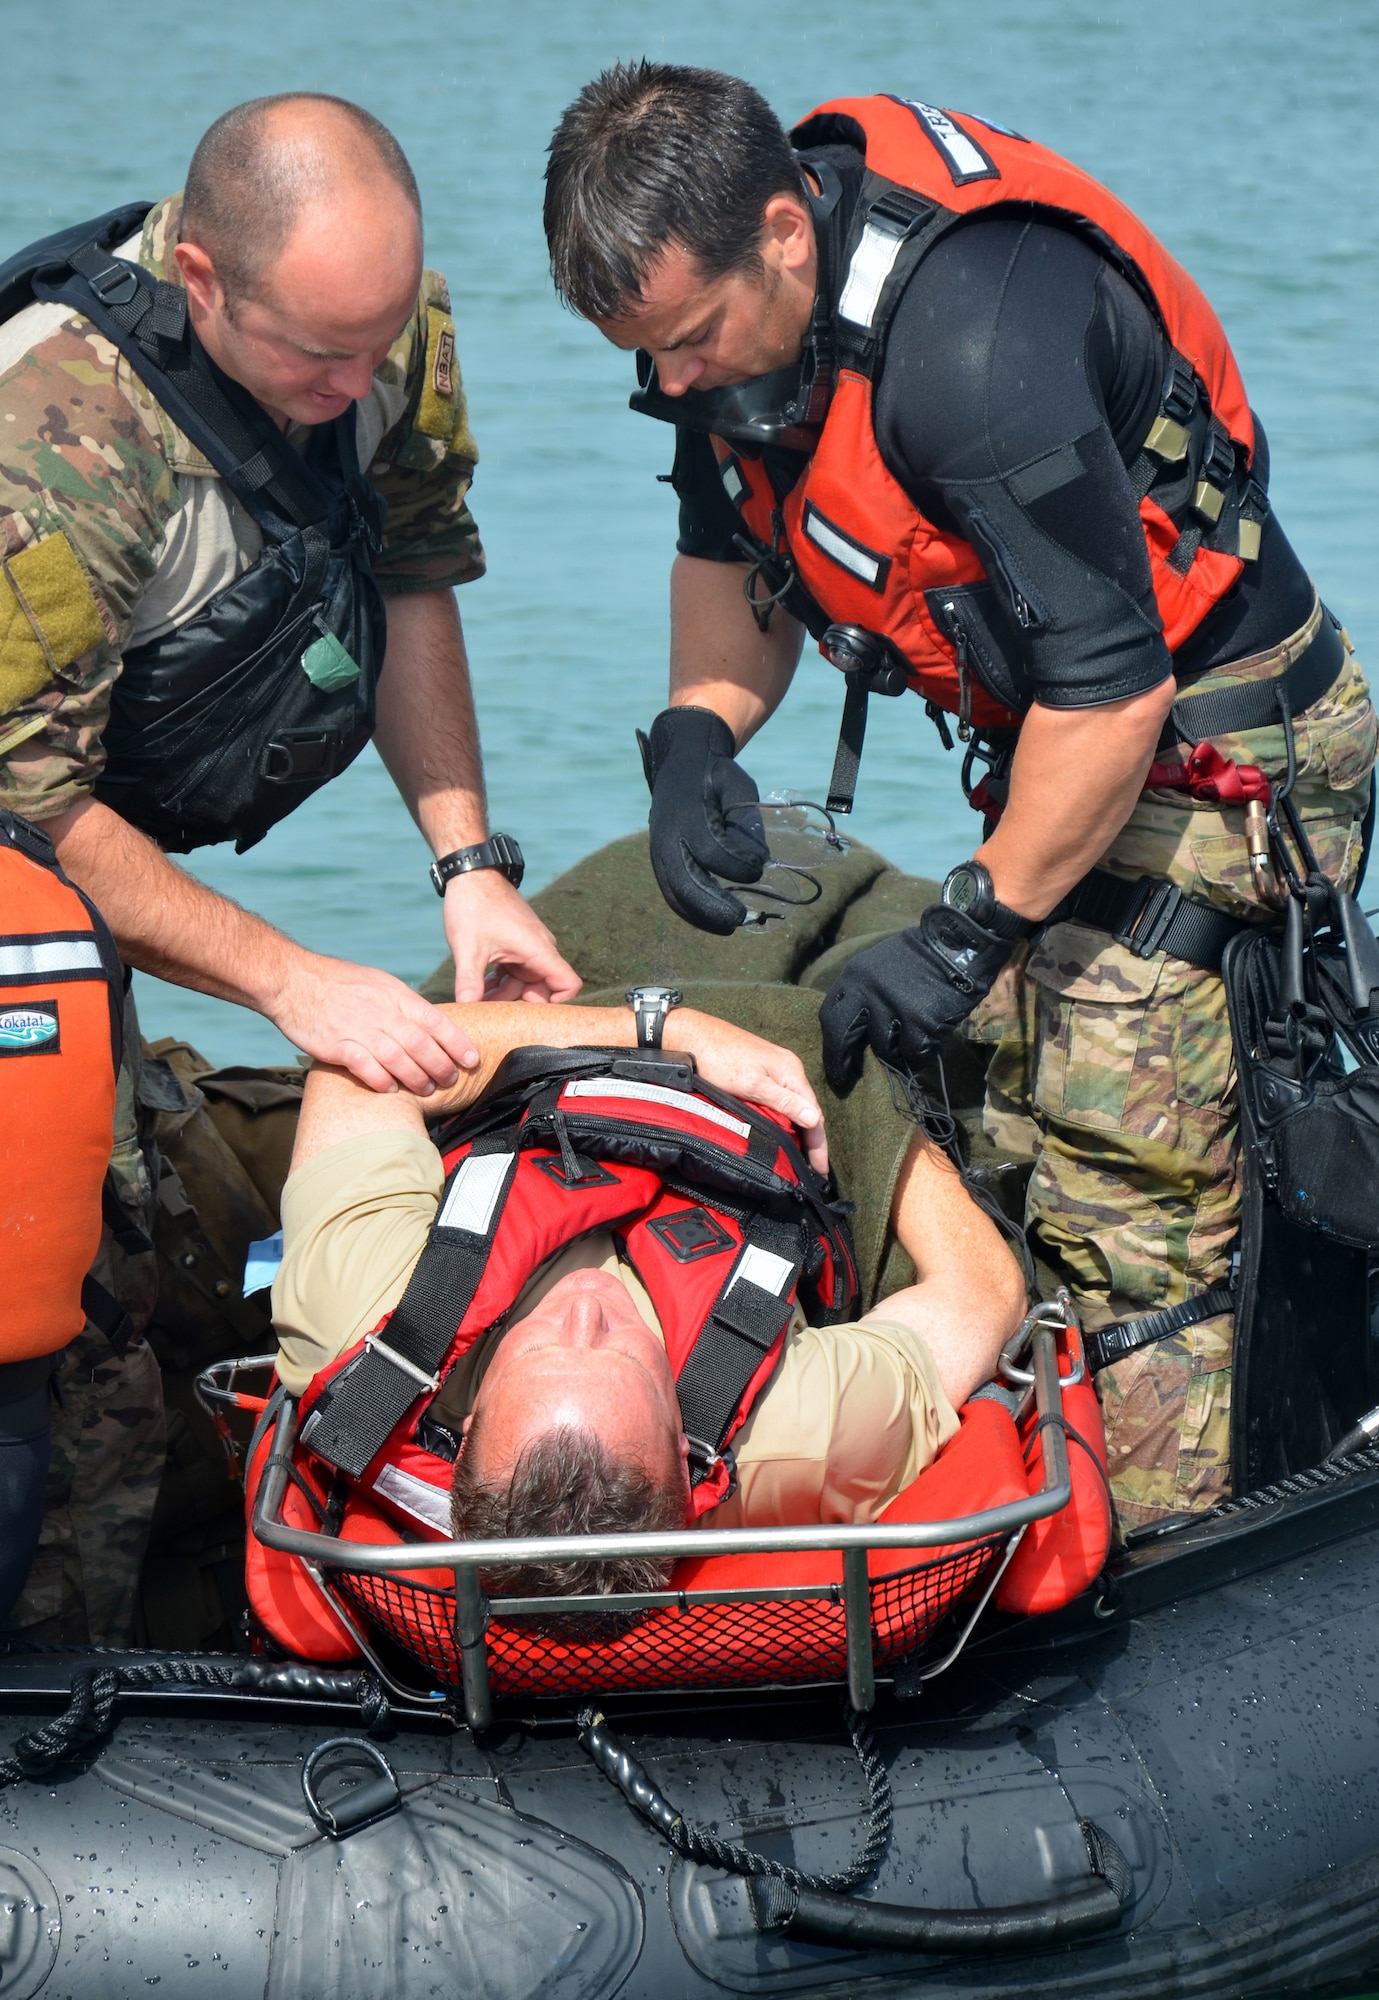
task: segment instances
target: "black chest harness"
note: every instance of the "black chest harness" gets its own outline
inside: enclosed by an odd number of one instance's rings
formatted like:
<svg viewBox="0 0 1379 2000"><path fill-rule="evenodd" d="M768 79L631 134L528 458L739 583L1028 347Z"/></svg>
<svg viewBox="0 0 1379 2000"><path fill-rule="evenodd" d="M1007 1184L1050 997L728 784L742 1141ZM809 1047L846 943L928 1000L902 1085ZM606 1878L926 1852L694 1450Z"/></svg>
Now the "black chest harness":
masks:
<svg viewBox="0 0 1379 2000"><path fill-rule="evenodd" d="M104 739L105 765L95 796L173 852L234 838L241 853L356 757L374 730L376 686L386 644L386 610L371 566L380 547L385 504L358 467L354 408L313 432L305 453L294 449L255 400L210 360L189 322L185 291L110 251L140 226L149 209L141 202L35 243L0 267L0 322L35 300L60 302L89 320L117 346L167 414L208 459L263 532L264 550L250 568L183 624L125 654Z"/></svg>

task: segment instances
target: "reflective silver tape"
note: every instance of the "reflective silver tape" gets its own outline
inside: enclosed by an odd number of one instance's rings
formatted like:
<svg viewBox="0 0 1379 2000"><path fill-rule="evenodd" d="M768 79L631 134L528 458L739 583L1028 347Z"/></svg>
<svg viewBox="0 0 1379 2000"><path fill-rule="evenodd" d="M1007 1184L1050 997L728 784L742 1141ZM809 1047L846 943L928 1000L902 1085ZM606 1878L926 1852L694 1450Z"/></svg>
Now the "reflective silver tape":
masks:
<svg viewBox="0 0 1379 2000"><path fill-rule="evenodd" d="M755 1244L748 1244L726 1290L730 1293L737 1283L744 1280L777 1297L781 1295L794 1272L795 1267L790 1261Z"/></svg>
<svg viewBox="0 0 1379 2000"><path fill-rule="evenodd" d="M437 1227L464 1229L481 1237L488 1234L494 1211L513 1157L509 1152L468 1157L462 1164L453 1180L437 1218Z"/></svg>
<svg viewBox="0 0 1379 2000"><path fill-rule="evenodd" d="M395 1466L385 1465L374 1482L374 1490L406 1512L443 1536L448 1536L451 1531L449 1494Z"/></svg>
<svg viewBox="0 0 1379 2000"><path fill-rule="evenodd" d="M895 264L906 233L897 224L869 219L850 262L838 309L840 317L866 329L871 327L883 288Z"/></svg>
<svg viewBox="0 0 1379 2000"><path fill-rule="evenodd" d="M563 1098L611 1098L642 1102L670 1107L724 1128L745 1139L750 1137L750 1125L700 1097L661 1086L613 1079L574 1080L565 1086Z"/></svg>
<svg viewBox="0 0 1379 2000"><path fill-rule="evenodd" d="M13 940L0 943L0 978L12 980L23 978L39 979L54 975L88 972L97 977L105 976L99 949L93 938L84 940L23 941Z"/></svg>
<svg viewBox="0 0 1379 2000"><path fill-rule="evenodd" d="M879 588L883 573L883 559L859 546L837 529L811 504L807 502L804 515L804 531L808 538L840 565L874 589Z"/></svg>

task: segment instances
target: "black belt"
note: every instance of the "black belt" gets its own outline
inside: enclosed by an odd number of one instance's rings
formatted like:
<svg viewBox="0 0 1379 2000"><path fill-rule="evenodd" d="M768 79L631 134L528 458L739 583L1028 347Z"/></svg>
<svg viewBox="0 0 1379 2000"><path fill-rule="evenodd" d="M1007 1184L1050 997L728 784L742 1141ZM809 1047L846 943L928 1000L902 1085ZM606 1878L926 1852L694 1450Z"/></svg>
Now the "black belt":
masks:
<svg viewBox="0 0 1379 2000"><path fill-rule="evenodd" d="M1230 1284L1221 1284L1177 1305L1113 1323L1096 1331L1083 1333L1082 1341L1087 1367L1093 1373L1150 1344L1155 1343L1184 1328L1235 1310L1235 1294Z"/></svg>
<svg viewBox="0 0 1379 2000"><path fill-rule="evenodd" d="M1231 916L1205 901L1188 896L1166 879L1144 875L1134 882L1094 869L1050 915L1049 924L1073 920L1111 933L1115 941L1145 959L1160 951L1210 972L1219 973L1225 947L1237 933L1254 927L1247 921Z"/></svg>
<svg viewBox="0 0 1379 2000"><path fill-rule="evenodd" d="M1319 628L1312 641L1282 674L1262 681L1239 682L1198 693L1185 692L1175 700L1160 747L1177 742L1193 743L1273 725L1280 721L1280 696L1285 697L1290 717L1301 714L1329 690L1345 665L1345 651L1336 622L1323 606Z"/></svg>

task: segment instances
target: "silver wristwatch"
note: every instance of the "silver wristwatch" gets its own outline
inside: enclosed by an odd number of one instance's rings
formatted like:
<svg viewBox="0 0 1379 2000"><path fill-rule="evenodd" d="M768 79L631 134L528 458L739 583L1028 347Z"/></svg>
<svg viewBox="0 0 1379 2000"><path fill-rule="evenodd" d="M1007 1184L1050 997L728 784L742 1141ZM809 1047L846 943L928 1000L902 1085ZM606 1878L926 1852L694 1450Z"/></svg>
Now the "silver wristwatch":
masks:
<svg viewBox="0 0 1379 2000"><path fill-rule="evenodd" d="M682 1004L683 995L679 989L662 986L638 986L626 991L626 1002L633 1009L636 1024L638 1048L661 1049L666 1018L672 1009Z"/></svg>

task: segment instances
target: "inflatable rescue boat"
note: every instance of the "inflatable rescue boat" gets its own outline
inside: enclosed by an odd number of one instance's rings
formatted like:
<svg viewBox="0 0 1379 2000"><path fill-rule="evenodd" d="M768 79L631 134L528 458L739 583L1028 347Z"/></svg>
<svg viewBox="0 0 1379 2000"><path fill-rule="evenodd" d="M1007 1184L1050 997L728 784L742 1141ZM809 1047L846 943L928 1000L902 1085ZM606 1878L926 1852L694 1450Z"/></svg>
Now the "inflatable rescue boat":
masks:
<svg viewBox="0 0 1379 2000"><path fill-rule="evenodd" d="M615 1549L672 1559L667 1588L618 1598L485 1597L482 1542L454 1542L418 1501L422 1464L382 1454L343 1486L314 1469L304 1410L273 1381L271 1357L213 1364L198 1385L247 1475L252 1629L239 1652L75 1652L10 1643L0 1663L0 1998L209 1993L221 2000L421 2000L421 1995L667 2000L670 1995L1197 1996L1362 1993L1379 1985L1379 1370L1372 1309L1379 968L1343 942L1317 956L1322 988L1365 985L1338 1040L1288 997L1298 966L1251 939L1234 1016L1247 1138L1232 1429L1235 1496L1203 1514L1164 1520L1111 1554L1100 1416L1066 1295L1035 1307L943 1453L875 1524L624 1535ZM505 1542L504 1566L612 1555L610 1537ZM1308 1034L1269 1037L1282 997ZM383 1462L414 1485L370 1483Z"/></svg>

